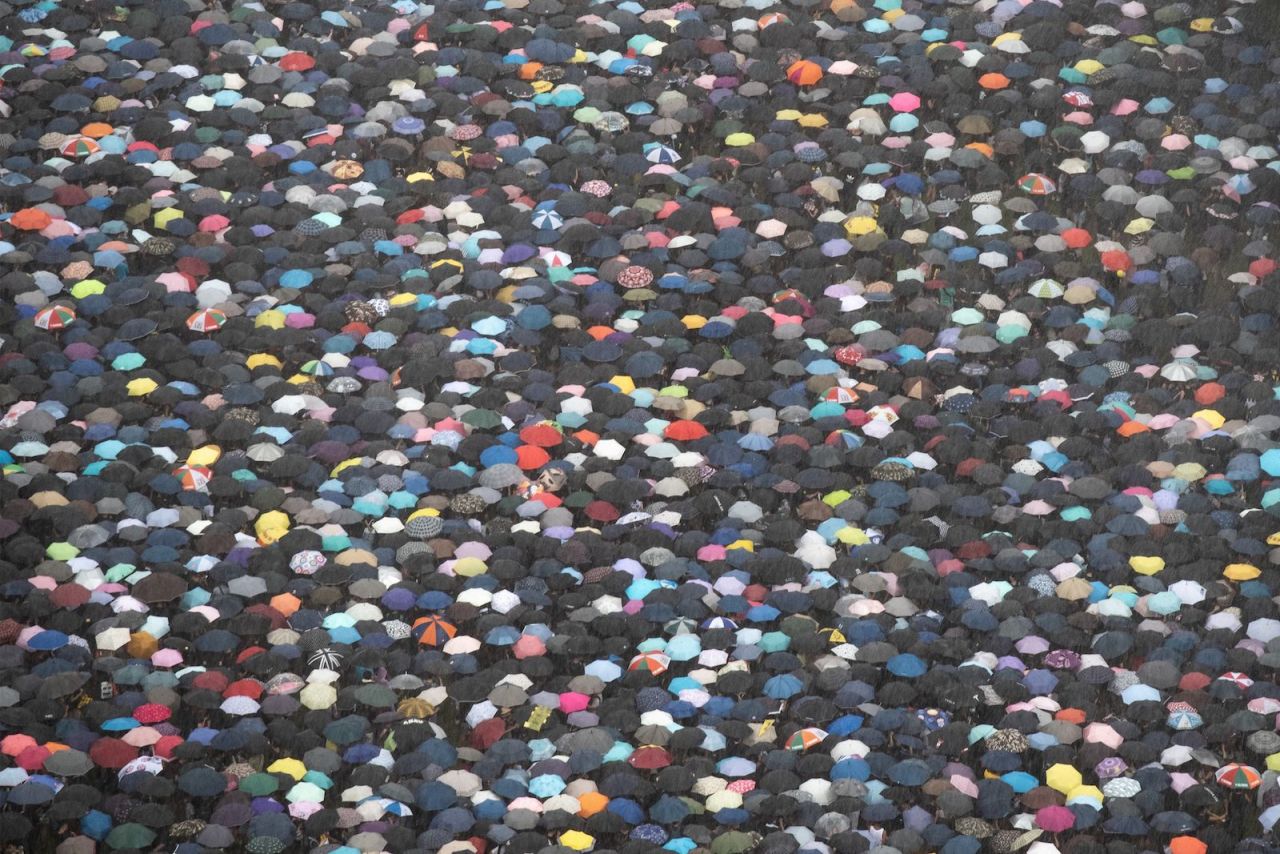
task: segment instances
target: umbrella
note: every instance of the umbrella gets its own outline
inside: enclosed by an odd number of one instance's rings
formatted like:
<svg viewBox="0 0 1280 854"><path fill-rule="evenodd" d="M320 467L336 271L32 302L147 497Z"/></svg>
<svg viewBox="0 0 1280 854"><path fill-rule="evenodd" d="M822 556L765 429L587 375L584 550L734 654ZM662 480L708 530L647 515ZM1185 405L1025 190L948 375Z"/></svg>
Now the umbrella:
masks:
<svg viewBox="0 0 1280 854"><path fill-rule="evenodd" d="M1219 785L1229 789L1246 790L1257 788L1261 783L1261 776L1257 770L1250 766L1233 762L1219 768L1215 773L1215 779Z"/></svg>

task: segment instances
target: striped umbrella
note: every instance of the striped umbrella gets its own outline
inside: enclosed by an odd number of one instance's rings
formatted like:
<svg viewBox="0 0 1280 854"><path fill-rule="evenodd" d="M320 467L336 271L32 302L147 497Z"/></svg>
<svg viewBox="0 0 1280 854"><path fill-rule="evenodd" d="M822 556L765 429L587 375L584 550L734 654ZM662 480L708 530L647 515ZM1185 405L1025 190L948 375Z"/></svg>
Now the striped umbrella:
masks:
<svg viewBox="0 0 1280 854"><path fill-rule="evenodd" d="M632 658L628 666L628 671L646 671L653 675L660 675L668 669L670 664L670 658L662 653L650 652L638 655Z"/></svg>
<svg viewBox="0 0 1280 854"><path fill-rule="evenodd" d="M1054 299L1060 297L1065 293L1065 289L1062 284L1055 280L1050 278L1042 278L1033 282L1028 288L1027 293L1035 297L1042 299Z"/></svg>
<svg viewBox="0 0 1280 854"><path fill-rule="evenodd" d="M334 367L330 364L321 360L309 360L301 366L300 373L318 377L331 377L334 373Z"/></svg>
<svg viewBox="0 0 1280 854"><path fill-rule="evenodd" d="M207 308L196 312L189 316L186 321L187 327L193 331L206 333L216 331L227 322L227 316L221 309Z"/></svg>
<svg viewBox="0 0 1280 854"><path fill-rule="evenodd" d="M101 146L94 140L88 137L76 137L67 141L61 146L60 151L63 156L72 157L88 156L101 150Z"/></svg>
<svg viewBox="0 0 1280 854"><path fill-rule="evenodd" d="M834 386L823 393L822 398L824 401L842 404L849 404L856 403L859 398L857 394L850 389L838 386Z"/></svg>
<svg viewBox="0 0 1280 854"><path fill-rule="evenodd" d="M1057 190L1056 184L1047 176L1041 173L1032 172L1021 177L1018 181L1019 188L1032 195L1049 195Z"/></svg>
<svg viewBox="0 0 1280 854"><path fill-rule="evenodd" d="M787 749L798 752L802 752L821 743L829 735L826 731L816 727L808 727L795 731L787 740L786 745Z"/></svg>
<svg viewBox="0 0 1280 854"><path fill-rule="evenodd" d="M306 662L313 668L335 671L339 670L341 666L343 658L342 654L330 648L321 648L310 654Z"/></svg>
<svg viewBox="0 0 1280 854"><path fill-rule="evenodd" d="M644 147L645 159L652 163L665 164L673 164L679 162L682 158L680 154L673 148L661 143L650 143Z"/></svg>
<svg viewBox="0 0 1280 854"><path fill-rule="evenodd" d="M1234 761L1222 767L1215 774L1215 778L1221 786L1235 790L1248 790L1257 788L1261 782L1261 775L1257 769Z"/></svg>
<svg viewBox="0 0 1280 854"><path fill-rule="evenodd" d="M74 310L66 306L56 305L45 308L34 316L34 323L36 327L50 331L57 331L65 328L73 323L77 316Z"/></svg>
<svg viewBox="0 0 1280 854"><path fill-rule="evenodd" d="M412 636L416 637L421 645L442 646L455 636L458 628L437 615L429 615L417 619L413 624L411 631Z"/></svg>
<svg viewBox="0 0 1280 854"><path fill-rule="evenodd" d="M532 225L536 228L540 229L555 230L563 226L564 219L558 212L551 208L539 208L534 211L531 218Z"/></svg>
<svg viewBox="0 0 1280 854"><path fill-rule="evenodd" d="M212 470L204 466L184 465L174 470L174 474L180 481L184 490L191 491L204 491L212 477Z"/></svg>

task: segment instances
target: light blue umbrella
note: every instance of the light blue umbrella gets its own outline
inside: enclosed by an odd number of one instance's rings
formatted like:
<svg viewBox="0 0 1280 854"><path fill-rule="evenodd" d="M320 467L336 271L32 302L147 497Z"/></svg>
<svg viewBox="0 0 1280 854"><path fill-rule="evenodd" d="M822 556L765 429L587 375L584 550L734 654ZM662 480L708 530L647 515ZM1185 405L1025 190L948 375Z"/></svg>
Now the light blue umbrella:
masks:
<svg viewBox="0 0 1280 854"><path fill-rule="evenodd" d="M675 661L689 661L698 657L702 651L701 640L697 634L681 634L670 639L667 643L665 652L668 657Z"/></svg>
<svg viewBox="0 0 1280 854"><path fill-rule="evenodd" d="M1138 684L1127 687L1122 693L1121 698L1126 705L1145 701L1161 701L1161 696L1159 691L1152 687L1144 684Z"/></svg>

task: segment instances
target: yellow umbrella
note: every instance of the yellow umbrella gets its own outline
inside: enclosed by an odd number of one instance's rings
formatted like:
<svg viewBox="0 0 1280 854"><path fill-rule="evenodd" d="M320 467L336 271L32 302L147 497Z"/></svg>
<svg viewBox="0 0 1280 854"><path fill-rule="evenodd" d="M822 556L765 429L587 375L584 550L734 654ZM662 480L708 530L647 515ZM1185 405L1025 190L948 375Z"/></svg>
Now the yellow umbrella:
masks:
<svg viewBox="0 0 1280 854"><path fill-rule="evenodd" d="M260 543L264 545L270 545L282 538L289 531L290 523L287 515L279 511L270 511L259 516L255 521L254 529Z"/></svg>
<svg viewBox="0 0 1280 854"><path fill-rule="evenodd" d="M187 464L194 466L211 466L221 458L222 451L219 446L210 444L195 449L191 451L187 459Z"/></svg>
<svg viewBox="0 0 1280 854"><path fill-rule="evenodd" d="M850 526L846 526L835 533L837 540L846 545L862 545L870 542L869 537L863 529Z"/></svg>
<svg viewBox="0 0 1280 854"><path fill-rule="evenodd" d="M855 216L846 221L844 225L847 234L852 237L862 236L874 233L880 229L875 219L865 216Z"/></svg>
<svg viewBox="0 0 1280 854"><path fill-rule="evenodd" d="M359 466L361 463L361 458L357 457L353 457L343 461L336 465L331 471L330 477L335 478L343 471L354 466Z"/></svg>
<svg viewBox="0 0 1280 854"><path fill-rule="evenodd" d="M487 566L485 562L475 557L465 557L457 560L454 565L453 570L456 575L464 577L474 577L483 574L487 572Z"/></svg>
<svg viewBox="0 0 1280 854"><path fill-rule="evenodd" d="M1053 765L1047 770L1045 778L1046 785L1053 789L1065 794L1081 786L1083 779L1080 771L1068 764L1059 763Z"/></svg>
<svg viewBox="0 0 1280 854"><path fill-rule="evenodd" d="M294 758L285 758L276 761L267 767L267 773L281 773L289 775L295 780L299 780L308 772L302 761Z"/></svg>
<svg viewBox="0 0 1280 854"><path fill-rule="evenodd" d="M158 383L149 378L139 378L129 382L126 387L127 391L130 396L144 396L151 393L158 388Z"/></svg>
<svg viewBox="0 0 1280 854"><path fill-rule="evenodd" d="M285 328L285 314L280 311L272 309L260 313L255 319L255 328L266 328L278 330Z"/></svg>
<svg viewBox="0 0 1280 854"><path fill-rule="evenodd" d="M851 498L852 494L847 490L842 489L831 492L823 496L822 500L824 504L834 508Z"/></svg>
<svg viewBox="0 0 1280 854"><path fill-rule="evenodd" d="M594 846L595 838L588 834L577 830L568 830L559 836L559 842L563 845L576 851L585 851L589 850Z"/></svg>
<svg viewBox="0 0 1280 854"><path fill-rule="evenodd" d="M686 328L693 330L698 330L705 326L708 322L707 318L697 315L686 315L681 319Z"/></svg>
<svg viewBox="0 0 1280 854"><path fill-rule="evenodd" d="M168 222L183 218L183 212L179 209L175 207L170 207L162 209L154 214L153 221L156 227L160 228L164 228Z"/></svg>
<svg viewBox="0 0 1280 854"><path fill-rule="evenodd" d="M105 291L106 287L104 283L95 279L85 279L75 284L71 289L71 295L77 299L81 299L93 295L101 294Z"/></svg>
<svg viewBox="0 0 1280 854"><path fill-rule="evenodd" d="M1104 798L1102 791L1097 786L1087 785L1079 785L1067 793L1068 800L1084 798L1102 802Z"/></svg>
<svg viewBox="0 0 1280 854"><path fill-rule="evenodd" d="M1199 419L1209 425L1211 429L1217 429L1222 427L1226 419L1217 411L1209 409L1202 409L1193 413L1193 418Z"/></svg>
<svg viewBox="0 0 1280 854"><path fill-rule="evenodd" d="M744 132L736 132L728 135L725 140L725 143L730 146L743 146L750 145L755 142L755 138L752 134Z"/></svg>
<svg viewBox="0 0 1280 854"><path fill-rule="evenodd" d="M1183 463L1174 467L1173 475L1178 478L1190 482L1198 481L1207 475L1207 469L1202 465L1198 463Z"/></svg>
<svg viewBox="0 0 1280 854"><path fill-rule="evenodd" d="M249 356L246 362L246 366L251 370L262 367L282 368L283 366L279 359L270 354L260 353Z"/></svg>
<svg viewBox="0 0 1280 854"><path fill-rule="evenodd" d="M1266 769L1272 771L1280 771L1280 753L1274 753L1267 756L1265 762Z"/></svg>
<svg viewBox="0 0 1280 854"><path fill-rule="evenodd" d="M1165 567L1165 563L1164 559L1158 556L1139 556L1135 555L1130 557L1129 562L1132 569L1139 574L1151 576L1161 572Z"/></svg>
<svg viewBox="0 0 1280 854"><path fill-rule="evenodd" d="M614 375L607 383L618 388L622 394L630 394L634 392L636 388L634 380L629 375Z"/></svg>
<svg viewBox="0 0 1280 854"><path fill-rule="evenodd" d="M1243 581L1255 579L1261 574L1260 570L1254 565L1242 563L1234 563L1226 566L1223 571L1223 576L1229 580L1238 581Z"/></svg>

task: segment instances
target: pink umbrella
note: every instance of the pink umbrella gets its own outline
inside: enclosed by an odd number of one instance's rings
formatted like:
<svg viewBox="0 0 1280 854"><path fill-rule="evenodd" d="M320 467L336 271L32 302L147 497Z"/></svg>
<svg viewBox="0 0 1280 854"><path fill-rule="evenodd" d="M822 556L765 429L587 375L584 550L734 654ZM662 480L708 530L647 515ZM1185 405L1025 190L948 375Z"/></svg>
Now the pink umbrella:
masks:
<svg viewBox="0 0 1280 854"><path fill-rule="evenodd" d="M900 92L891 97L889 101L889 106L897 112L912 112L920 107L921 101L918 95L908 92Z"/></svg>
<svg viewBox="0 0 1280 854"><path fill-rule="evenodd" d="M1063 806L1052 805L1039 809L1035 815L1035 822L1037 826L1051 833L1058 833L1074 827L1075 815L1071 810Z"/></svg>
<svg viewBox="0 0 1280 854"><path fill-rule="evenodd" d="M561 694L561 711L565 713L580 712L587 707L592 699L585 694L580 694L579 691L569 691L565 694Z"/></svg>
<svg viewBox="0 0 1280 854"><path fill-rule="evenodd" d="M1111 726L1101 723L1092 723L1085 728L1084 735L1085 741L1102 743L1116 750L1124 740Z"/></svg>

